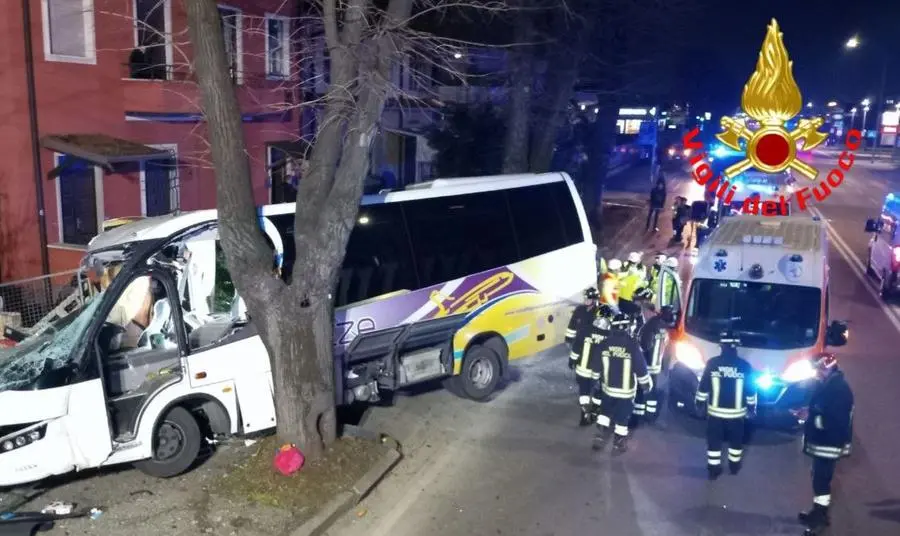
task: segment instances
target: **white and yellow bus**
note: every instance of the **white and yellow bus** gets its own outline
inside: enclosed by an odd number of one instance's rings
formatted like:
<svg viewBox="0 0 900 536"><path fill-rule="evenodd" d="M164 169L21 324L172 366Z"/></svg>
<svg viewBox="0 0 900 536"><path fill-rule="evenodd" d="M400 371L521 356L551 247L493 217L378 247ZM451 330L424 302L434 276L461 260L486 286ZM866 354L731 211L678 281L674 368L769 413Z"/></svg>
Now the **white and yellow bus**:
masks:
<svg viewBox="0 0 900 536"><path fill-rule="evenodd" d="M82 271L116 271L110 284L81 307L0 354L0 488L75 470L131 462L149 474L166 477L185 471L197 457L204 433L219 436L248 434L276 426L269 357L230 280L219 245L215 210L142 219L105 232L91 241ZM557 173L439 180L382 195L363 198L334 295L336 404L375 400L381 392L445 377L460 394L480 401L491 395L510 361L562 343L569 315L585 288L596 284L596 251L578 195L567 175ZM294 272L293 203L260 208L260 225L286 278L304 277Z"/></svg>

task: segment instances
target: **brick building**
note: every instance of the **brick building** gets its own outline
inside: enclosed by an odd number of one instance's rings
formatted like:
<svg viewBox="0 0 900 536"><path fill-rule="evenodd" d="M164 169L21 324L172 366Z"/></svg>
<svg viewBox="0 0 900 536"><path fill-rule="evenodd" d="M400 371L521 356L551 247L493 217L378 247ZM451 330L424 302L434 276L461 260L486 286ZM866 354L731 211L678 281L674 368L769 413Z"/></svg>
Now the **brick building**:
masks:
<svg viewBox="0 0 900 536"><path fill-rule="evenodd" d="M103 222L114 218L159 215L174 211L214 207L215 191L199 106L200 95L189 68L190 49L182 0L30 0L9 3L0 22L0 140L0 279L7 281L76 267L88 240L103 229ZM281 179L286 173L283 164L302 152L298 114L283 107L300 99L292 80L298 76L295 66L298 50L289 18L297 1L265 0L228 0L219 5L243 114L247 147L251 160L253 188L257 203L286 201ZM33 87L26 61L29 38L33 63ZM42 203L46 233L42 240L39 207ZM21 6L28 3L27 18Z"/></svg>

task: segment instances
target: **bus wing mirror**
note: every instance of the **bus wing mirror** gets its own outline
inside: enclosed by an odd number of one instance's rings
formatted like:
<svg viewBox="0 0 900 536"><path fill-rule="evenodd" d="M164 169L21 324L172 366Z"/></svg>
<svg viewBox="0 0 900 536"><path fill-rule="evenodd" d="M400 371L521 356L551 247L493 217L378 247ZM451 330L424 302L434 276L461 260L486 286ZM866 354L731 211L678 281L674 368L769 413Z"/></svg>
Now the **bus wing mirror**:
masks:
<svg viewBox="0 0 900 536"><path fill-rule="evenodd" d="M875 233L880 231L882 226L882 222L873 218L869 218L866 222L865 228L865 232L870 233Z"/></svg>
<svg viewBox="0 0 900 536"><path fill-rule="evenodd" d="M826 334L826 343L830 346L841 346L846 345L849 339L849 329L846 322L838 321L833 321L828 327Z"/></svg>

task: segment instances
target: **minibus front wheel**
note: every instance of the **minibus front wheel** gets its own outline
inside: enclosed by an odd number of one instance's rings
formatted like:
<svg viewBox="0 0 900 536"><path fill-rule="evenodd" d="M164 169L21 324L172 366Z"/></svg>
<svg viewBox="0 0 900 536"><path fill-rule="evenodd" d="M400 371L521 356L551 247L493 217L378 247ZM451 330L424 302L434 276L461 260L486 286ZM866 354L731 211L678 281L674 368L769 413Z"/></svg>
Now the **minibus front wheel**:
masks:
<svg viewBox="0 0 900 536"><path fill-rule="evenodd" d="M197 459L202 444L203 436L198 423L194 416L185 408L177 406L168 411L156 424L153 435L153 458L134 463L137 469L146 474L160 478L170 478L181 474L188 470Z"/></svg>

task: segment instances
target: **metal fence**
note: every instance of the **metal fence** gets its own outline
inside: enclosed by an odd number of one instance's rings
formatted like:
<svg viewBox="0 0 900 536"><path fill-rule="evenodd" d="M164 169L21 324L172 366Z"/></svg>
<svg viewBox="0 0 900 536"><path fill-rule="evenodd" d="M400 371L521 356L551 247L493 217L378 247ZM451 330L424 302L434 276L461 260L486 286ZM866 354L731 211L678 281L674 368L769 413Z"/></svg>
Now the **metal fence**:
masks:
<svg viewBox="0 0 900 536"><path fill-rule="evenodd" d="M77 288L76 270L72 270L48 275L8 282L0 284L0 338L6 327L28 330L32 328L56 308L65 304L70 297L74 295Z"/></svg>

